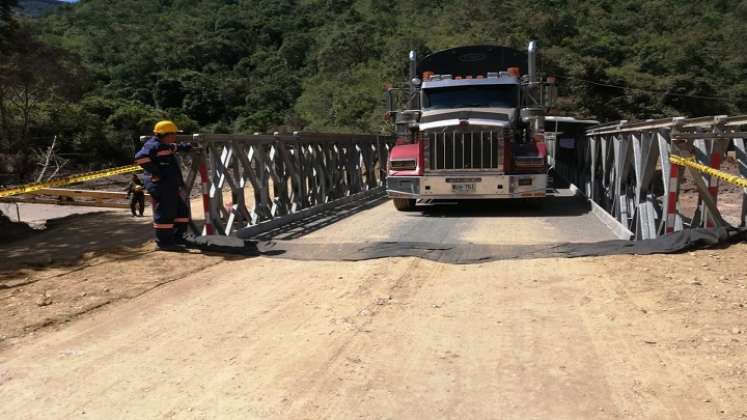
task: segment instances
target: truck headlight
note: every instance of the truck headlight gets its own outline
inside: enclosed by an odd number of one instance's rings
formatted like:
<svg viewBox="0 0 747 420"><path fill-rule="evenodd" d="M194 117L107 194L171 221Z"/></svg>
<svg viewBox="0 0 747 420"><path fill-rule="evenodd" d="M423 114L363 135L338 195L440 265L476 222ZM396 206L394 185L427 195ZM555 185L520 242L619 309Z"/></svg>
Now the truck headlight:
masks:
<svg viewBox="0 0 747 420"><path fill-rule="evenodd" d="M413 171L417 169L417 164L415 160L391 160L389 163L390 170L395 171Z"/></svg>
<svg viewBox="0 0 747 420"><path fill-rule="evenodd" d="M545 159L541 157L530 157L518 156L514 158L514 167L518 170L543 170L545 166Z"/></svg>

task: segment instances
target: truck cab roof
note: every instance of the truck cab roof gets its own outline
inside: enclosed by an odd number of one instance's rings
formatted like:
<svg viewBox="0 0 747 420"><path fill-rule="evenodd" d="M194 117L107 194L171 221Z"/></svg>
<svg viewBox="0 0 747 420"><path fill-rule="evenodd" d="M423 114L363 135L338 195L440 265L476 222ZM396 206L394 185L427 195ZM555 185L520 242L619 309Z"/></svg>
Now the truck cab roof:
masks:
<svg viewBox="0 0 747 420"><path fill-rule="evenodd" d="M526 74L528 67L528 61L526 52L506 47L487 45L475 45L454 48L436 52L425 57L417 64L417 75L422 78L424 73L428 72L439 75L449 75L467 77L487 76L489 73L506 71L510 67L519 67L521 74Z"/></svg>

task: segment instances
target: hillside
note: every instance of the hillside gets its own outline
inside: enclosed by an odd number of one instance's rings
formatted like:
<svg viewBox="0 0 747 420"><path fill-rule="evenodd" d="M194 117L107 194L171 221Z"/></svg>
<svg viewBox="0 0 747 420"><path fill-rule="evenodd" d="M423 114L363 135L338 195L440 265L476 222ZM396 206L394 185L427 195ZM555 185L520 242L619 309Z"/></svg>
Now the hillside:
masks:
<svg viewBox="0 0 747 420"><path fill-rule="evenodd" d="M34 17L38 17L43 15L65 4L64 2L57 0L21 0L18 2L22 12L26 15Z"/></svg>
<svg viewBox="0 0 747 420"><path fill-rule="evenodd" d="M24 137L48 139L60 135L69 154L111 161L128 159L137 135L147 131L154 120L168 115L188 130L246 132L300 129L378 132L386 129L382 121L382 88L385 82L405 82L408 50L414 47L420 54L464 44L495 44L523 48L530 39L540 40L542 71L559 76L562 110L605 120L747 112L747 29L747 4L732 7L726 1L632 0L509 0L502 2L483 0L337 0L162 0L88 0L71 7L61 8L40 20L34 29L35 39L55 49L38 58L63 70L53 78L40 78L40 83L54 86L57 92L36 104L38 113ZM0 129L6 136L17 131Z"/></svg>

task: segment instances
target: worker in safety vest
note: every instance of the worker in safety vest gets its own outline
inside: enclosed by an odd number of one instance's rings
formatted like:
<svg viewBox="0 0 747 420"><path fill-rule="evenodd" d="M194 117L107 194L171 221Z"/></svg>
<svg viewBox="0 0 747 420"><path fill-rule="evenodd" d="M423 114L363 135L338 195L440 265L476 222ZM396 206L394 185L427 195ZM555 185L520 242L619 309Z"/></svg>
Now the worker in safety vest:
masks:
<svg viewBox="0 0 747 420"><path fill-rule="evenodd" d="M160 249L169 250L181 249L181 245L185 244L185 236L190 218L189 207L185 198L181 196L180 189L184 184L180 168L174 153L189 151L192 146L186 143L176 144L177 135L179 131L174 123L166 120L158 122L154 128L154 136L147 139L142 147L135 155L135 162L144 169L145 187L152 199L152 204L156 242Z"/></svg>

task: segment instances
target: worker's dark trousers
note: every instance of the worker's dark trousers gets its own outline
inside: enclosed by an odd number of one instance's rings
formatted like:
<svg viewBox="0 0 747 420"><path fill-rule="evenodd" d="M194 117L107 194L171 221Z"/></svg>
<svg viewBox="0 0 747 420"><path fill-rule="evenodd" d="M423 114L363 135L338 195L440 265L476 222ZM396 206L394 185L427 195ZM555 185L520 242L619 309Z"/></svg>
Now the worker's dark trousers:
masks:
<svg viewBox="0 0 747 420"><path fill-rule="evenodd" d="M145 196L143 192L136 193L131 194L130 201L130 208L133 216L137 215L136 214L136 210L138 210L139 215L142 216L144 212L145 202Z"/></svg>
<svg viewBox="0 0 747 420"><path fill-rule="evenodd" d="M177 241L181 240L186 232L189 221L189 209L187 205L180 195L177 188L169 188L163 187L151 194L153 207L154 227L155 228L156 240L159 246L172 245Z"/></svg>

